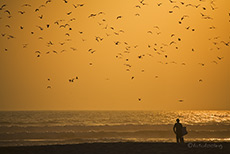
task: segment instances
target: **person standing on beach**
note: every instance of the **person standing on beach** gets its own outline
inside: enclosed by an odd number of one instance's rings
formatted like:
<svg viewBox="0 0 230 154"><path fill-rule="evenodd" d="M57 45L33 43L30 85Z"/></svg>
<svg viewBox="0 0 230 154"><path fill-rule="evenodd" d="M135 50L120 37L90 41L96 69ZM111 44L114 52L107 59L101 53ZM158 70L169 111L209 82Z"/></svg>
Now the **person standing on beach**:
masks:
<svg viewBox="0 0 230 154"><path fill-rule="evenodd" d="M173 128L173 130L176 135L177 144L178 143L184 143L184 141L182 133L182 126L183 128L182 124L181 124L179 119L176 119L177 123L176 122Z"/></svg>

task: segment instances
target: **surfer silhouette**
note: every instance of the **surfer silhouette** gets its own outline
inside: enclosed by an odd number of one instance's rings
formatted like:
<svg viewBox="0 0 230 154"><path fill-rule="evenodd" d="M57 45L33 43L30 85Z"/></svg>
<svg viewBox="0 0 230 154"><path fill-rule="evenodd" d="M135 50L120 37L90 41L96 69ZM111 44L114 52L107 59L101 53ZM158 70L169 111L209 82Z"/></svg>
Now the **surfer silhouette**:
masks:
<svg viewBox="0 0 230 154"><path fill-rule="evenodd" d="M184 143L183 132L182 131L183 127L182 124L181 124L179 119L176 119L177 123L176 122L173 128L173 130L176 135L177 144L178 143Z"/></svg>

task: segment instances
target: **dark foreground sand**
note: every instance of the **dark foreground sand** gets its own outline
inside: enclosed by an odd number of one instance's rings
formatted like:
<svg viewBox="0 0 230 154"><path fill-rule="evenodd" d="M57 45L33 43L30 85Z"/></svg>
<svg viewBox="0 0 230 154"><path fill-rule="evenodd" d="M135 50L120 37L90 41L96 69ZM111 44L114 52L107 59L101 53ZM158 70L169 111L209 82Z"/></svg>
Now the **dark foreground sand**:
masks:
<svg viewBox="0 0 230 154"><path fill-rule="evenodd" d="M230 143L201 143L194 142L190 143L186 143L183 145L179 145L175 143L148 143L127 142L123 143L92 143L65 145L58 145L36 146L32 146L10 147L0 147L0 153L3 154L90 154L127 154L183 154L220 154L230 154Z"/></svg>

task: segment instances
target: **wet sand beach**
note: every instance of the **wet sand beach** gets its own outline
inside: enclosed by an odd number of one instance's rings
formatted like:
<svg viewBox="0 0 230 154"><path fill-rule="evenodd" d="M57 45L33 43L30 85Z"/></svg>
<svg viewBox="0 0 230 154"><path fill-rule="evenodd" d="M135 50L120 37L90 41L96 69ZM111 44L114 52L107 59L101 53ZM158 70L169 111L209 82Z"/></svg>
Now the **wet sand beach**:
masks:
<svg viewBox="0 0 230 154"><path fill-rule="evenodd" d="M230 143L226 142L219 142L215 143L211 142L194 142L186 143L182 145L174 143L168 143L156 142L152 143L148 142L149 143L143 142L117 142L115 143L87 143L79 144L57 145L34 146L28 146L6 147L0 147L1 154L103 154L101 153L110 154L166 154L181 154L179 153L188 154L225 154L230 153Z"/></svg>

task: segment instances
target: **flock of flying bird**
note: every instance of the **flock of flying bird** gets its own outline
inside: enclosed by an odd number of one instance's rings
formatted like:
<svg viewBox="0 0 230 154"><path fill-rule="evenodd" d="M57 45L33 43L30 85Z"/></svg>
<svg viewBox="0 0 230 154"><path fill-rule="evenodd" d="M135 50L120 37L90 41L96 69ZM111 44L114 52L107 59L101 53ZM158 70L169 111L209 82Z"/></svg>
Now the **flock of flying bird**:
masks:
<svg viewBox="0 0 230 154"><path fill-rule="evenodd" d="M80 9L88 6L83 3L77 4L67 0L63 0L63 5L67 5L72 7L72 11L66 12L66 19L60 19L51 24L49 23L41 25L37 25L34 30L30 32L30 35L35 35L36 31L43 31L50 28L54 26L65 30L64 36L62 37L66 40L57 43L50 40L48 40L45 45L50 48L56 45L63 47L65 46L65 49L59 51L56 49L52 49L45 52L38 50L34 51L37 57L40 58L44 54L57 54L65 52L69 50L74 51L78 49L72 46L67 49L66 44L72 41L69 36L77 34L73 34L73 29L70 24L77 20L73 16L75 9ZM206 0L197 0L198 4L192 4L188 2L179 1L173 0L166 1L160 2L156 2L155 7L162 7L164 3L168 3L172 6L168 13L172 14L176 11L182 8L193 8L200 12L200 18L204 20L214 20L211 15L206 14L206 10L214 11L219 8L216 5L214 0L210 0L210 2L206 2ZM138 59L142 59L146 56L153 57L154 54L161 56L167 60L168 56L165 51L170 48L179 49L180 45L179 45L183 38L179 37L175 33L171 33L168 37L172 40L169 42L155 43L146 45L148 51L151 50L151 52L141 54L136 57ZM96 22L97 26L99 26L105 31L105 35L99 34L101 36L95 36L95 42L101 43L112 35L116 36L125 35L125 31L117 28L109 24L105 18L107 14L102 11L97 13L89 13L87 18L91 21L91 18L97 19L98 16L103 16L102 20ZM112 40L114 46L118 46L123 45L122 48L123 52L118 52L115 58L124 60L125 70L129 72L133 66L129 62L129 54L134 50L139 48L139 44L132 45L126 41ZM52 5L53 0L48 0L43 4L38 7L33 7L32 4L22 4L21 9L16 12L22 16L27 13L24 8L28 8L32 9L32 12L37 13L38 19L42 21L45 15L46 14L39 14L40 10L45 9L48 5ZM2 4L0 8L0 12L1 14L0 18L1 26L3 26L7 29L11 29L11 25L6 23L1 23L2 17L12 19L13 14L9 8L8 10L7 4ZM229 47L230 41L222 40L220 36L216 36L208 40L212 42L213 46L210 50L220 50L222 45L223 46ZM145 0L139 0L134 7L137 11L134 15L135 18L141 17L143 15L137 10L150 6ZM158 36L162 34L161 28L157 25L152 25L153 29L146 30L146 35L152 35L156 38ZM19 39L12 34L1 31L1 37L9 40L12 39ZM178 25L183 25L184 20L189 20L190 16L186 14L181 16L178 22ZM191 26L187 25L184 29L193 32L197 30ZM81 38L84 43L87 40L83 38L84 32L82 31L77 31ZM220 56L211 62L216 64L224 58ZM87 52L93 55L97 50L91 47ZM77 76L69 79L68 81L72 83L80 78ZM118 15L114 20L124 20L122 15ZM174 61L170 62L165 62L159 61L159 63L166 64L172 63L176 64L178 63ZM214 30L217 28L213 25L209 27L210 30ZM26 43L27 44L22 44L22 48L26 48L30 44ZM21 25L18 29L23 30L25 26ZM46 39L42 36L39 36L38 39L42 40ZM191 52L195 52L195 48L191 48ZM205 66L204 62L197 65ZM230 12L226 15L229 16L229 23L230 21ZM5 48L4 51L8 53L8 48ZM46 87L51 89L51 84ZM130 80L132 80L136 77L132 76ZM197 81L201 82L204 80L200 79ZM184 62L180 65L187 65ZM141 97L137 99L141 102ZM93 63L89 63L89 65L93 65ZM179 100L179 102L183 102L183 100ZM156 75L155 78L159 78ZM47 80L50 82L50 78ZM145 70L140 70L143 72ZM204 5L208 3L208 5Z"/></svg>

